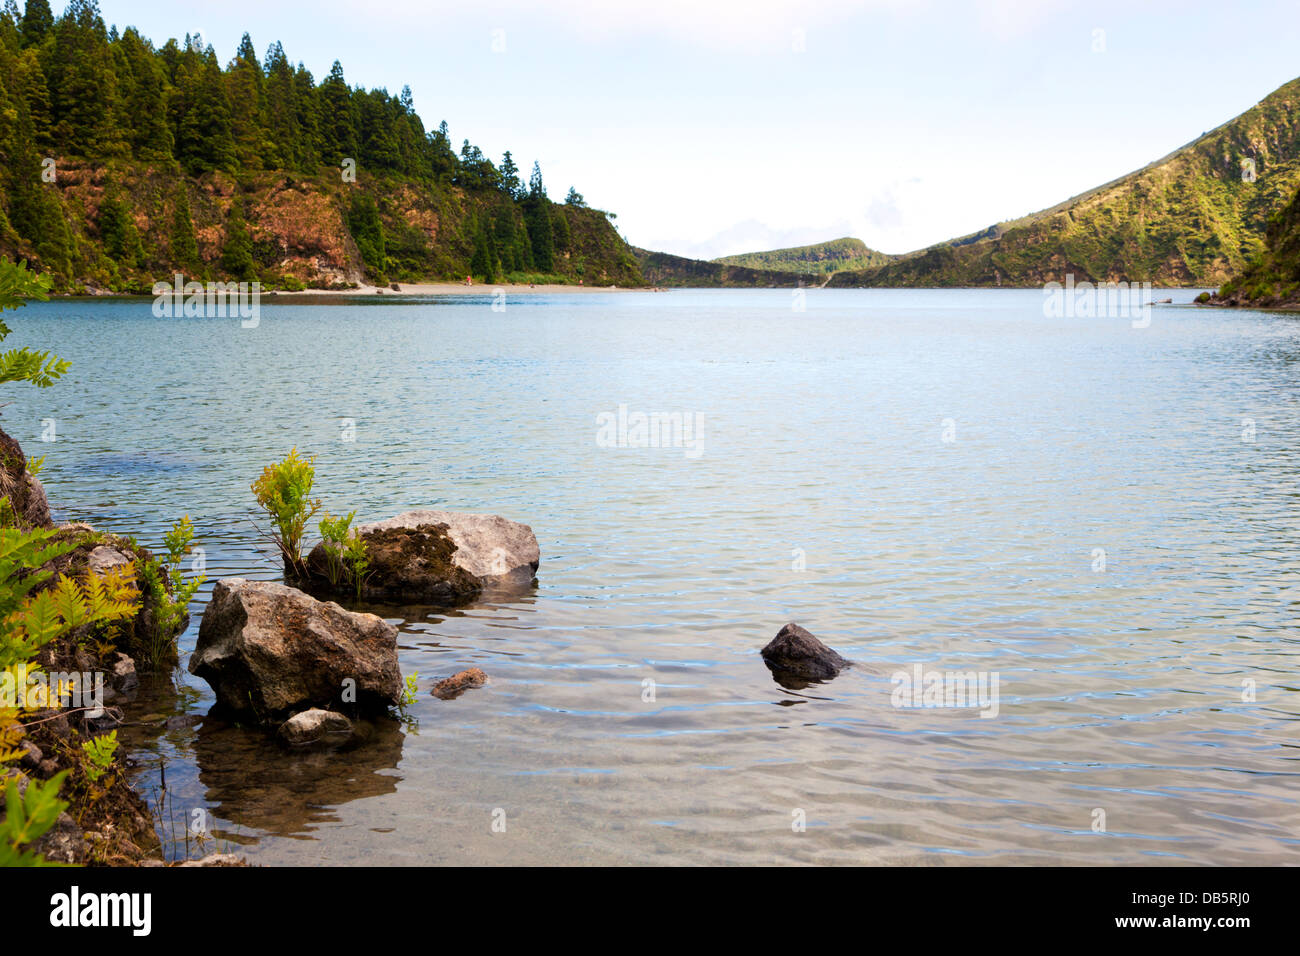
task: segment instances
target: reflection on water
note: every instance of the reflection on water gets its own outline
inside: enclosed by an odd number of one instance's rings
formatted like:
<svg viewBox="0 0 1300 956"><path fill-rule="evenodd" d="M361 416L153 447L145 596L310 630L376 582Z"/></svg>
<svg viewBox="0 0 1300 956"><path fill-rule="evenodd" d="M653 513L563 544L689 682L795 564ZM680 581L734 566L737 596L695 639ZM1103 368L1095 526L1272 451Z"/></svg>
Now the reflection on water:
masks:
<svg viewBox="0 0 1300 956"><path fill-rule="evenodd" d="M204 809L212 831L259 863L1193 863L1294 863L1300 830L1296 608L1300 598L1300 391L1294 376L1300 325L1289 317L1164 307L1142 331L1125 321L1044 319L1037 291L829 291L808 293L806 313L792 313L787 292L729 292L529 297L492 313L488 299L265 307L258 330L219 320L154 319L146 303L60 302L28 306L13 321L19 343L54 348L74 365L56 389L15 391L2 424L35 454L49 452L43 478L59 513L157 545L175 517L191 514L210 575L278 579L276 558L251 525L249 482L291 446L315 455L325 507L370 521L416 507L492 511L533 525L543 550L535 595L448 612L381 607L399 627L402 672L421 675L413 725L377 724L363 745L335 754L290 754L260 734L209 720L210 688L182 671L142 688L124 733L140 786L178 821ZM893 706L891 674L922 668L1000 675L998 717L984 720L976 710ZM777 684L757 652L786 621L797 621L855 664L833 681L794 689ZM692 414L704 423L704 452L597 445L596 417L626 404L632 411ZM481 666L491 683L446 702L428 693L438 678ZM181 660L192 650L210 582L196 601ZM41 447L42 420L54 418L60 442Z"/></svg>
<svg viewBox="0 0 1300 956"><path fill-rule="evenodd" d="M396 721L355 722L358 740L349 748L322 752L288 752L267 736L209 718L198 727L193 746L205 801L214 815L241 832L251 831L276 836L309 836L323 825L338 822L334 807L351 801L395 792L397 784L396 768L400 760L403 736Z"/></svg>

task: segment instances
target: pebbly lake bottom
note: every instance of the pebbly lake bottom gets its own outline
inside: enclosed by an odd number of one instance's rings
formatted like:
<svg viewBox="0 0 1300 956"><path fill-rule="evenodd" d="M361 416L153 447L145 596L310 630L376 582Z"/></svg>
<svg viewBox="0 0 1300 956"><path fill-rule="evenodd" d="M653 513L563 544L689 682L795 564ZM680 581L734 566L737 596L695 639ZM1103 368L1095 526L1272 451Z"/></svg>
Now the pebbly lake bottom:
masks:
<svg viewBox="0 0 1300 956"><path fill-rule="evenodd" d="M1292 863L1300 854L1296 719L1300 441L1300 324L1291 316L1195 309L1182 289L1140 329L1125 318L1048 318L1037 290L809 290L799 312L788 290L521 296L494 312L491 296L264 305L255 330L233 320L153 317L147 300L34 303L14 315L15 343L55 349L74 369L55 389L16 391L2 422L31 454L48 454L42 476L56 513L156 545L176 517L191 515L208 574L180 648L187 661L212 581L224 575L279 580L273 554L251 525L251 481L292 446L317 457L317 489L328 510L372 521L417 506L493 512L532 525L542 547L537 590L514 601L455 609L371 608L399 626L401 670L421 675L409 721L375 722L362 744L334 754L291 754L261 733L210 719L211 689L183 671L146 682L120 732L172 858L230 848L257 864L1211 864ZM799 622L855 664L833 681L792 690L775 682L757 652L787 620ZM997 707L897 706L898 673L997 675ZM690 422L692 444L634 440L637 414ZM491 683L448 702L428 693L436 679L481 666Z"/></svg>

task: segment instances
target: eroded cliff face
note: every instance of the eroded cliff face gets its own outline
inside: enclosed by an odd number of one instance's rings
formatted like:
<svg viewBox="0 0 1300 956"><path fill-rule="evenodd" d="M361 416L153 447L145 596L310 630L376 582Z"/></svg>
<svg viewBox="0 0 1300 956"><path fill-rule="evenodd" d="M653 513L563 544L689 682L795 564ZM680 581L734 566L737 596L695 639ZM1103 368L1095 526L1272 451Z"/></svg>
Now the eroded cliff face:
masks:
<svg viewBox="0 0 1300 956"><path fill-rule="evenodd" d="M55 158L54 180L44 185L61 205L73 251L67 263L44 263L35 247L9 230L0 239L0 252L54 273L57 291L148 293L155 281L171 281L175 273L200 279L230 277L222 258L233 231L242 220L251 242L255 274L267 288L341 288L376 278L377 270L365 260L348 220L359 196L374 202L390 256L383 277L393 281L462 279L470 270L476 229L488 228L501 215L523 218L496 194L474 194L452 185L360 176L348 183L335 169L310 177L279 171L244 172L238 178L220 171L191 177L174 168L135 163L95 164L80 160ZM557 243L551 276L588 285L643 285L635 258L602 211L552 203L552 216L565 218L565 245ZM105 203L123 210L127 237L110 235ZM187 205L198 260L189 260L179 223Z"/></svg>

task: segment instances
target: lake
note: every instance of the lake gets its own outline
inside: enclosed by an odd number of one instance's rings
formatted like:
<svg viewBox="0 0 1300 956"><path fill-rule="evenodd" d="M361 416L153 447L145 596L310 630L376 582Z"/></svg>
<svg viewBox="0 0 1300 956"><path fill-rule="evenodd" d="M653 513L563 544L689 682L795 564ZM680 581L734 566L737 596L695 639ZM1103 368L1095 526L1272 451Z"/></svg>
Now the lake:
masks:
<svg viewBox="0 0 1300 956"><path fill-rule="evenodd" d="M157 548L173 520L190 514L209 574L180 645L186 663L213 579L281 577L272 549L255 531L250 482L292 447L317 457L317 489L327 509L373 520L421 507L498 513L533 526L543 552L536 591L514 603L380 612L399 625L402 672L421 675L409 722L378 725L364 746L341 754L291 755L258 733L204 718L214 699L206 684L182 671L147 685L124 730L140 790L158 807L169 856L186 856L186 822L203 821L210 849L235 849L256 864L1274 864L1300 861L1300 632L1300 320L1288 315L1196 309L1181 289L1139 329L1126 317L1046 317L1040 290L716 291L506 295L504 312L491 296L264 301L256 329L229 318L154 318L148 300L67 300L29 305L9 318L12 345L52 348L73 363L69 376L50 390L13 386L0 422L33 455L47 454L42 476L58 520L83 520ZM757 652L789 620L798 622L856 664L833 681L792 690L776 683ZM900 673L996 675L997 707L899 705ZM492 682L453 701L432 697L433 682L472 665ZM682 430L649 447L635 423L654 414Z"/></svg>

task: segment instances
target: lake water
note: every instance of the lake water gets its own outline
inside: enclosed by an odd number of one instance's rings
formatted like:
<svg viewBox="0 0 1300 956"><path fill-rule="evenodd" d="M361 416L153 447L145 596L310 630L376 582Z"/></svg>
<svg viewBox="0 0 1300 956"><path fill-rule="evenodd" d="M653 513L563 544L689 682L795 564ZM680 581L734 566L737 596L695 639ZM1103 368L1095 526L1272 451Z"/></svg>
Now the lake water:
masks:
<svg viewBox="0 0 1300 956"><path fill-rule="evenodd" d="M280 577L273 555L251 526L251 481L292 446L317 456L318 489L328 509L371 521L416 507L495 512L532 525L543 551L536 592L510 604L402 612L400 665L421 677L413 724L378 726L365 747L337 755L290 756L256 733L209 720L161 726L164 716L205 715L214 700L206 683L181 672L137 701L126 729L141 790L161 803L169 854L184 857L183 828L203 809L214 847L237 849L255 863L505 863L1274 864L1300 861L1300 320L1282 315L1195 310L1182 290L1141 329L1125 318L1045 318L1041 291L810 291L800 312L789 290L510 296L499 313L489 297L265 304L253 330L234 319L155 319L148 301L73 300L29 305L9 318L15 343L54 349L74 363L69 378L48 390L11 386L0 424L46 462L43 478L57 514L158 544L175 517L192 516L210 576ZM776 683L757 652L788 621L798 621L857 665L831 682L790 691ZM894 707L894 673L997 673L997 716L969 707ZM598 416L679 413L696 428L693 447L620 447L598 439ZM492 683L449 702L428 693L435 679L478 665ZM187 662L211 580L195 603L180 652Z"/></svg>

